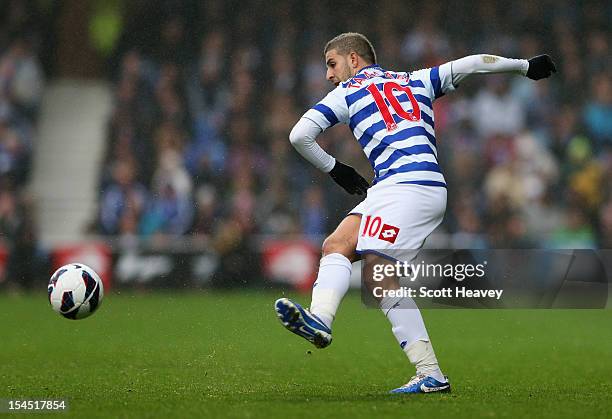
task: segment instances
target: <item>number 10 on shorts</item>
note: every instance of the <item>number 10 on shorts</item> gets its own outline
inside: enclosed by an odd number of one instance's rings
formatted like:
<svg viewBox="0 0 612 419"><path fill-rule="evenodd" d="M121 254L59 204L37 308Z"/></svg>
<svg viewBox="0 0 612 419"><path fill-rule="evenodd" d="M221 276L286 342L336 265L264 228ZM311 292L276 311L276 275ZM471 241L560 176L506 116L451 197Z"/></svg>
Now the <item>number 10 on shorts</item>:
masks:
<svg viewBox="0 0 612 419"><path fill-rule="evenodd" d="M396 239L399 234L400 228L384 223L382 221L381 217L377 216L368 215L365 220L364 226L361 235L363 237L367 236L376 238L391 243L395 243Z"/></svg>

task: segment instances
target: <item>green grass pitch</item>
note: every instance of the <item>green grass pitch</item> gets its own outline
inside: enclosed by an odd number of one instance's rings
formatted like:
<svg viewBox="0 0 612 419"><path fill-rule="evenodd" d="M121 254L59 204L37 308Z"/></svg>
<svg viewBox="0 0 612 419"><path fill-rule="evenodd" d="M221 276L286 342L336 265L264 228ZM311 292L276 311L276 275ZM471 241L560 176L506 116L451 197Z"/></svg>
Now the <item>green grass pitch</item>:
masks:
<svg viewBox="0 0 612 419"><path fill-rule="evenodd" d="M612 310L424 310L424 316L443 370L451 377L453 393L407 396L386 394L388 390L404 383L414 372L391 334L390 327L380 311L363 308L357 294L348 295L334 325L334 343L321 351L281 327L272 309L277 293L247 292L224 293L202 292L179 294L109 294L94 317L78 321L67 320L52 312L43 295L18 296L0 295L0 399L69 399L70 411L54 415L58 417L151 417L328 418L433 417L438 418L609 417L612 405ZM299 301L308 302L309 298L297 296Z"/></svg>

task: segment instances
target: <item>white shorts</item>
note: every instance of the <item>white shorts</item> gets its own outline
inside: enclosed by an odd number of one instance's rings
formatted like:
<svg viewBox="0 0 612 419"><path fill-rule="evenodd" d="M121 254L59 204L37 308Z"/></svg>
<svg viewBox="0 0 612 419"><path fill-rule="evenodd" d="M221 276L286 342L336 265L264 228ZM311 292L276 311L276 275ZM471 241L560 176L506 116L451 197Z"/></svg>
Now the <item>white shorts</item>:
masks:
<svg viewBox="0 0 612 419"><path fill-rule="evenodd" d="M366 198L348 214L362 214L356 251L360 254L369 253L375 253L392 260L411 262L415 257L427 238L442 221L445 213L447 198L447 190L443 187L418 185L414 184L392 184L390 185L378 185L369 189Z"/></svg>

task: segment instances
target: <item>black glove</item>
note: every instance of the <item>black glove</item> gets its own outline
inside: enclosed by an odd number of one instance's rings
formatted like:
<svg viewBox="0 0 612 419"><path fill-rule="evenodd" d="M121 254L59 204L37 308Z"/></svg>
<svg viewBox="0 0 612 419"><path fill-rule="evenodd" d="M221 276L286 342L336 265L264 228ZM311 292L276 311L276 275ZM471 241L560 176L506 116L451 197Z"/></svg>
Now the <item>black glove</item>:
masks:
<svg viewBox="0 0 612 419"><path fill-rule="evenodd" d="M556 73L556 67L550 56L546 55L541 55L528 59L529 65L528 70L526 76L533 80L538 80L544 78L550 77L552 73Z"/></svg>
<svg viewBox="0 0 612 419"><path fill-rule="evenodd" d="M333 168L329 173L335 182L350 194L362 195L367 191L369 184L355 169L336 160L335 166Z"/></svg>

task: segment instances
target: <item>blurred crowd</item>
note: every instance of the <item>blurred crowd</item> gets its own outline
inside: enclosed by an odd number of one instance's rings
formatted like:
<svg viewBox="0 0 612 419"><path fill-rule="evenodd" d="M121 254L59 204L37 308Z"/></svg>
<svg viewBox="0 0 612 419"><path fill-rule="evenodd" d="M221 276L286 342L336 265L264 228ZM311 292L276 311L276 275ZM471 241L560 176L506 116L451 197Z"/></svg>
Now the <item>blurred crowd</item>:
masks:
<svg viewBox="0 0 612 419"><path fill-rule="evenodd" d="M36 126L39 113L39 106L44 85L44 77L39 58L39 49L42 25L39 24L39 16L29 1L10 1L3 5L0 15L0 255L2 270L0 274L0 282L7 277L24 277L24 283L32 279L31 271L35 268L30 255L36 252L37 238L33 214L33 200L27 191L27 183L32 170L32 150L36 142Z"/></svg>
<svg viewBox="0 0 612 419"><path fill-rule="evenodd" d="M214 240L219 249L235 250L257 234L301 235L318 242L360 199L345 194L328 176L315 170L292 149L287 137L298 117L333 88L326 80L322 51L326 41L342 31L359 31L373 41L382 67L406 71L433 66L473 53L488 53L521 59L548 52L557 63L558 73L548 81L535 82L523 77L507 75L475 76L435 104L438 152L448 185L449 196L446 220L434 237L437 245L470 248L582 248L612 246L612 92L610 44L611 7L604 1L545 1L513 3L509 14L505 2L473 1L470 7L456 8L441 2L408 3L398 0L374 2L312 0L279 2L269 8L266 1L234 2L162 2L154 9L145 2L133 3L108 70L114 84L115 105L108 126L108 150L101 176L98 230L107 235L151 238L190 235ZM33 67L25 75L40 81L29 44L18 43L3 52L0 67L3 129L0 169L21 171L31 143L26 126L34 114L38 89L19 90L19 80L6 79L5 60ZM371 169L347 127L330 129L319 137L319 143L333 155L371 177ZM15 122L6 122L6 105L22 116ZM13 81L12 94L5 92ZM19 186L3 186L3 191Z"/></svg>

